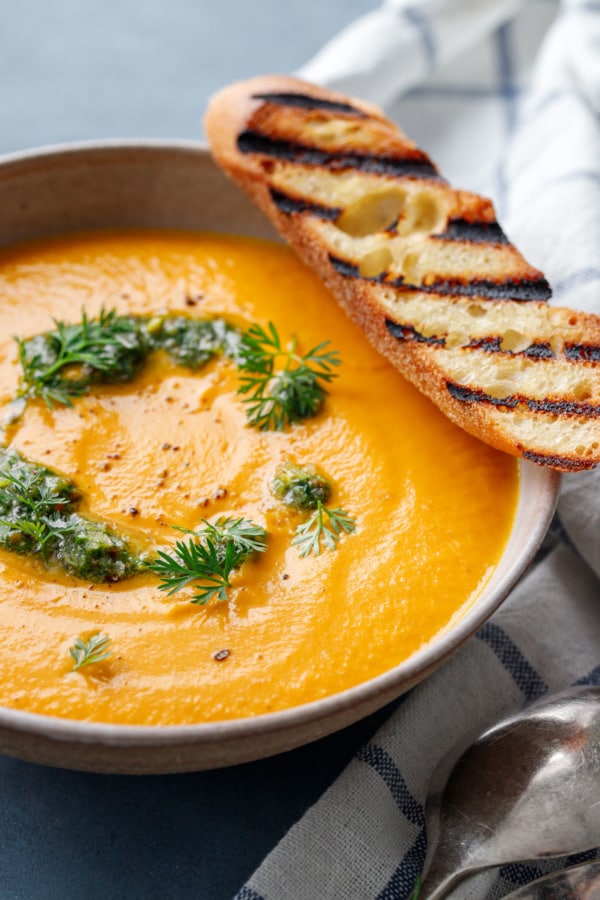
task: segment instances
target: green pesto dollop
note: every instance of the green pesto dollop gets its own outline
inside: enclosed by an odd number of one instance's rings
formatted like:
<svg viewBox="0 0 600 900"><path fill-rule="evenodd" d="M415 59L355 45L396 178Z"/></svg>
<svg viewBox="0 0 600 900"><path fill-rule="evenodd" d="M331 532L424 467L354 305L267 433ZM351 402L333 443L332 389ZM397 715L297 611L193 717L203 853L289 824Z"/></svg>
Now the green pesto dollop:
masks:
<svg viewBox="0 0 600 900"><path fill-rule="evenodd" d="M98 582L113 582L123 580L141 570L143 562L130 546L126 539L107 523L85 518L75 511L81 498L73 482L44 466L24 460L15 450L0 447L0 547L21 554L41 558L47 566L60 566L68 573L83 580Z"/></svg>
<svg viewBox="0 0 600 900"><path fill-rule="evenodd" d="M328 480L312 466L301 467L291 462L286 462L279 465L276 470L273 481L270 487L273 496L280 500L286 505L298 511L316 509L320 503L326 505L331 493L331 486Z"/></svg>
<svg viewBox="0 0 600 900"><path fill-rule="evenodd" d="M42 398L50 408L57 404L71 406L74 398L84 395L96 384L125 383L134 379L151 352L164 349L176 364L195 370L199 369L220 352L236 359L241 336L240 331L222 319L200 319L169 315L148 317L130 315L120 316L114 311L102 311L97 318L88 318L84 312L81 322L69 325L56 321L56 329L25 339L17 339L22 375L18 396L26 400L34 396Z"/></svg>
<svg viewBox="0 0 600 900"><path fill-rule="evenodd" d="M147 320L145 327L152 349L161 349L167 352L173 361L177 364L193 370L199 369L217 354L222 353L235 357L241 336L240 332L223 319L195 319L182 316L158 316Z"/></svg>
<svg viewBox="0 0 600 900"><path fill-rule="evenodd" d="M130 381L137 375L151 348L142 318L133 316L118 316L114 310L107 312L103 310L97 318L91 320L84 314L81 323L67 324L56 321L56 329L25 339L17 339L20 363L23 371L19 394L24 397L39 396L51 407L56 404L71 405L73 399L87 393L92 385L103 383L122 383Z"/></svg>
<svg viewBox="0 0 600 900"><path fill-rule="evenodd" d="M68 517L66 529L55 549L54 558L67 572L80 579L99 583L121 581L139 572L142 566L139 557L132 553L128 541L107 523L87 519L75 513Z"/></svg>

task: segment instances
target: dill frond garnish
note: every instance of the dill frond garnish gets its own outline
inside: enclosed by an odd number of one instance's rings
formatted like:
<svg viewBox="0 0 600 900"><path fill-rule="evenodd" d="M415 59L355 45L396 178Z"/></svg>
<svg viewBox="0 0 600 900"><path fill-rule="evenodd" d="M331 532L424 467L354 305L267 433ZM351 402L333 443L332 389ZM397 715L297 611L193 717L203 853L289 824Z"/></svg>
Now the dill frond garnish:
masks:
<svg viewBox="0 0 600 900"><path fill-rule="evenodd" d="M238 391L247 407L247 419L249 424L261 430L283 430L292 423L314 415L320 408L327 393L325 386L335 378L337 373L333 369L342 363L336 350L326 350L330 341L321 342L302 356L296 351L296 338L284 347L274 324L270 322L266 330L254 323L242 337L238 352L238 365L240 372L240 384Z"/></svg>
<svg viewBox="0 0 600 900"><path fill-rule="evenodd" d="M213 523L203 520L205 528L197 531L177 529L191 535L185 540L178 540L171 552L159 550L155 559L147 567L162 579L159 588L171 596L192 583L195 590L191 603L203 605L214 599L222 601L228 599L228 589L231 585L230 576L250 555L265 551L267 533L263 528L244 518L221 517Z"/></svg>
<svg viewBox="0 0 600 900"><path fill-rule="evenodd" d="M87 642L80 637L76 638L73 645L69 648L69 652L74 662L73 670L76 671L93 664L108 659L112 654L110 647L110 639L108 635L103 635L99 632L91 636Z"/></svg>

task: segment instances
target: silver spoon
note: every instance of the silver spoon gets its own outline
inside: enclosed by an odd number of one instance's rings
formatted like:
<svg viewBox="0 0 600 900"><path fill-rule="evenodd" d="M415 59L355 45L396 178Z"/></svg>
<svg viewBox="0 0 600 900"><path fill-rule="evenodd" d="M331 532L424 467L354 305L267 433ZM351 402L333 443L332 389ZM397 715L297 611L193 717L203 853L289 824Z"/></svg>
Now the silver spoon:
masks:
<svg viewBox="0 0 600 900"><path fill-rule="evenodd" d="M579 897L583 900L600 900L600 860L585 863L557 872L551 873L524 886L506 896L503 900L574 900Z"/></svg>
<svg viewBox="0 0 600 900"><path fill-rule="evenodd" d="M486 868L512 862L558 856L590 850L600 844L600 687L580 687L542 700L486 731L459 759L440 791L440 773L432 785L427 805L428 850L419 900L439 900L468 875Z"/></svg>

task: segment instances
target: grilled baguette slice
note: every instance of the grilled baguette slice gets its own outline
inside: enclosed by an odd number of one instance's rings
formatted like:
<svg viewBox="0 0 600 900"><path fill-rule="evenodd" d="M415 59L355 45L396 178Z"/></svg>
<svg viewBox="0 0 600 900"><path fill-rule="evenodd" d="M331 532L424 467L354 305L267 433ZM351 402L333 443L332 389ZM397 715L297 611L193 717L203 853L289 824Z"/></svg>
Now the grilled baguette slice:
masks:
<svg viewBox="0 0 600 900"><path fill-rule="evenodd" d="M255 200L304 261L316 271L377 348L457 424L497 448L563 471L591 469L600 461L600 317L547 305L551 290L542 273L529 265L501 231L490 200L451 187L425 155L373 106L292 78L267 75L223 89L210 103L204 124L216 162Z"/></svg>

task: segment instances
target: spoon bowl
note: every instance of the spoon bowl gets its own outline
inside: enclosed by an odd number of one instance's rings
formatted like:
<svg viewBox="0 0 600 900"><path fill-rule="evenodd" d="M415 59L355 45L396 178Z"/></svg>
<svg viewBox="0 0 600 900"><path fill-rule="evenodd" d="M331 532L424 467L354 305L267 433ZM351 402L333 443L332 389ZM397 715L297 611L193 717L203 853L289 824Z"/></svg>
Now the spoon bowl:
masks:
<svg viewBox="0 0 600 900"><path fill-rule="evenodd" d="M539 701L517 714L505 719L482 734L458 760L441 791L434 787L427 804L429 845L420 900L437 900L448 893L466 876L483 869L512 862L552 857L590 850L600 844L600 687L578 687Z"/></svg>

